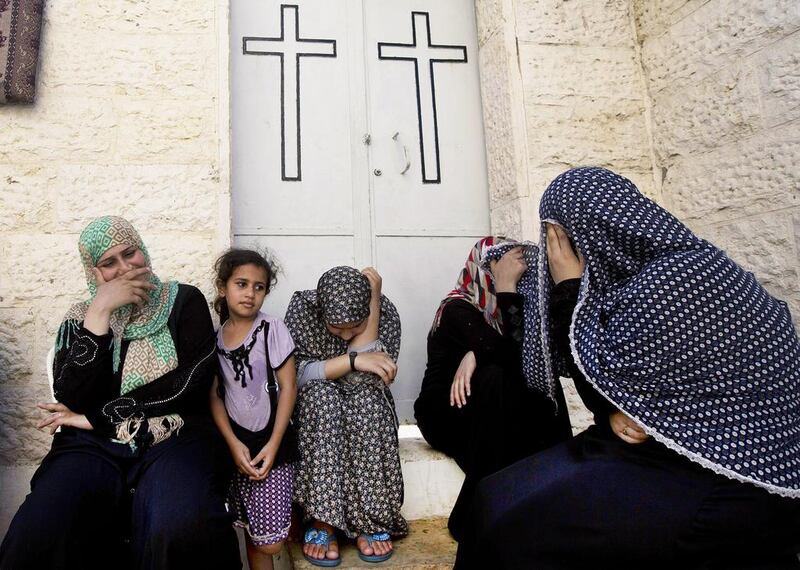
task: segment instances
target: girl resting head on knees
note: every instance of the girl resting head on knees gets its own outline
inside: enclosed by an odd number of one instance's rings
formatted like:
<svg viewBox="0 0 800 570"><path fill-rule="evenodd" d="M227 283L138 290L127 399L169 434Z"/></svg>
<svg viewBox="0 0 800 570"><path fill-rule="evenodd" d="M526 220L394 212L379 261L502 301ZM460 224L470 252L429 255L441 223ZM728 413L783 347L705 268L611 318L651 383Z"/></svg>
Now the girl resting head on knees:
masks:
<svg viewBox="0 0 800 570"><path fill-rule="evenodd" d="M38 406L51 414L38 425L55 434L51 448L32 480L32 490L14 518L0 550L0 568L20 570L30 568L106 568L110 560L143 568L199 567L240 568L239 554L222 494L216 493L227 474L222 460L224 449L209 416L207 395L216 368L212 320L205 299L195 287L158 279L152 270L149 254L136 230L123 218L107 216L91 221L79 238L79 249L90 297L69 309L58 332L53 373L56 402Z"/></svg>
<svg viewBox="0 0 800 570"><path fill-rule="evenodd" d="M449 520L450 532L460 542L456 567L471 556L469 549L474 547L472 499L478 480L523 458L571 436L566 405L559 385L554 391L558 406L541 392L528 389L523 376L521 351L524 332L524 296L517 292L517 287L527 268L526 255L535 254L535 248L502 238L484 237L473 246L452 290L439 305L428 339L427 365L420 393L415 403L415 416L423 436L434 447L453 457L465 473L465 480ZM487 255L489 250L504 249L499 259L490 260Z"/></svg>
<svg viewBox="0 0 800 570"><path fill-rule="evenodd" d="M300 458L294 497L310 523L304 539L304 555L313 565L334 566L340 564L336 531L356 540L360 558L379 563L392 555L391 537L407 535L408 525L399 512L404 498L397 434L397 420L389 385L394 381L400 344L400 320L396 308L381 292L381 277L374 268L366 268L361 272L351 267L340 266L326 271L320 278L316 289L294 292L285 319L296 344L299 392L296 413Z"/></svg>
<svg viewBox="0 0 800 570"><path fill-rule="evenodd" d="M643 195L629 180L599 167L568 171L551 182L539 206L543 232L536 282L527 294L536 309L526 314L526 326L542 333L525 346L528 383L545 393L553 391L558 375L570 375L597 424L568 442L524 460L484 480L479 487L482 550L504 567L583 568L587 559L600 566L687 568L796 568L800 506L800 347L786 303L771 297L753 276Z"/></svg>
<svg viewBox="0 0 800 570"><path fill-rule="evenodd" d="M268 570L272 568L272 555L280 551L289 531L296 456L296 438L290 420L296 397L294 343L283 321L261 311L262 304L276 280L274 267L260 252L244 249L229 249L215 263L217 295L213 306L220 316L221 325L217 333L217 350L220 366L220 377L211 389L211 408L214 419L227 444L237 469L229 489L228 502L237 518L235 525L244 527L250 570Z"/></svg>

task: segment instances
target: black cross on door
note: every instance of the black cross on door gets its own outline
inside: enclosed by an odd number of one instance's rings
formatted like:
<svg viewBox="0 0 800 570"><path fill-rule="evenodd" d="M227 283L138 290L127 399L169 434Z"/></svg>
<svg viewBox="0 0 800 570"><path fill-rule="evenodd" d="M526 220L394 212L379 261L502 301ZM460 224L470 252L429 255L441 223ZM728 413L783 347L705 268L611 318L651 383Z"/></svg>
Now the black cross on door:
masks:
<svg viewBox="0 0 800 570"><path fill-rule="evenodd" d="M434 63L454 62L467 63L467 53L466 46L443 45L433 44L431 38L429 12L412 12L412 26L413 40L410 44L378 42L378 57L382 60L399 60L414 62L420 146L423 183L441 183L439 149L438 124L435 90Z"/></svg>
<svg viewBox="0 0 800 570"><path fill-rule="evenodd" d="M259 55L276 56L280 57L281 79L281 157L282 181L301 181L300 84L300 57L336 57L336 41L331 39L322 39L300 38L299 27L299 9L297 5L281 5L281 31L279 37L243 37L243 54L248 55ZM291 66L287 73L286 60Z"/></svg>

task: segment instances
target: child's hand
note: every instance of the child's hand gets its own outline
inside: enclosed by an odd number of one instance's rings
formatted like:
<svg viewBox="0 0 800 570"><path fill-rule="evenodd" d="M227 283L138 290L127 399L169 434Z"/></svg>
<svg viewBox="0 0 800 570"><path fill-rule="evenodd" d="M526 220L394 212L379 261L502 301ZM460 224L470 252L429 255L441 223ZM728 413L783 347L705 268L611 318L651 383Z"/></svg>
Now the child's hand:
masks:
<svg viewBox="0 0 800 570"><path fill-rule="evenodd" d="M255 479L257 476L257 472L251 464L250 453L246 445L237 439L232 443L228 445L235 464L240 473L249 476L250 479Z"/></svg>
<svg viewBox="0 0 800 570"><path fill-rule="evenodd" d="M249 464L255 469L256 476L250 478L256 480L262 480L267 477L271 469L277 452L278 446L273 444L270 440L262 449L259 453ZM258 467L259 463L262 466Z"/></svg>

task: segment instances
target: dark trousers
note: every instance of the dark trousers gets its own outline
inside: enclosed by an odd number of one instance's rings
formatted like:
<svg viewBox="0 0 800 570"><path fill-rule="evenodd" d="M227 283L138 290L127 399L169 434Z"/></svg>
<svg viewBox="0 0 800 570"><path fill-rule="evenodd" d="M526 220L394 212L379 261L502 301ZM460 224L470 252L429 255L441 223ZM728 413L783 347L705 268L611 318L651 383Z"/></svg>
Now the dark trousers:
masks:
<svg viewBox="0 0 800 570"><path fill-rule="evenodd" d="M90 432L67 428L55 436L53 446L32 479L31 490L15 516L0 549L0 570L50 569L87 570L114 568L131 569L205 569L224 570L241 568L237 540L224 504L225 491L230 473L227 454L218 435L208 425L185 427L165 441L136 455L126 445L113 443Z"/></svg>
<svg viewBox="0 0 800 570"><path fill-rule="evenodd" d="M559 402L558 409L543 395L529 390L520 374L509 372L500 366L489 365L477 368L471 380L471 394L466 405L460 409L449 404L449 385L441 387L439 392L432 391L421 396L415 404L415 413L421 432L430 445L454 458L465 474L465 480L449 520L449 529L459 544L457 568L463 566L462 560L472 557L471 550L475 543L473 503L475 488L479 480L525 457L571 437L571 431L563 395L558 390Z"/></svg>
<svg viewBox="0 0 800 570"><path fill-rule="evenodd" d="M590 566L599 568L768 569L800 567L792 549L800 539L800 501L778 497L752 485L733 481L695 464L652 440L640 445L628 445L604 429L593 427L566 443L529 457L487 478L478 485L476 510L480 551L485 567L501 568L576 569Z"/></svg>

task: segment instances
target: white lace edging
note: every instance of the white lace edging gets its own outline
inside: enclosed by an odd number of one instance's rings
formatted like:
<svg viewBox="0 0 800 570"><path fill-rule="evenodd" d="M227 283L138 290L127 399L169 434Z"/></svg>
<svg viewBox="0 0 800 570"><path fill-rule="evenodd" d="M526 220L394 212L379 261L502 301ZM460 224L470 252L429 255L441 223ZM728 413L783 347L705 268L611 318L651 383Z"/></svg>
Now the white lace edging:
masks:
<svg viewBox="0 0 800 570"><path fill-rule="evenodd" d="M670 449L707 469L733 480L745 483L749 483L764 489L770 493L788 498L800 498L800 489L791 489L760 481L724 467L711 461L697 453L687 449L643 422L640 418L630 413L621 407L600 388L587 372L577 351L575 339L575 325L578 314L589 294L588 266L582 280L577 303L573 313L569 331L570 349L574 362L579 370L596 391L612 404L642 427L646 433Z"/></svg>

